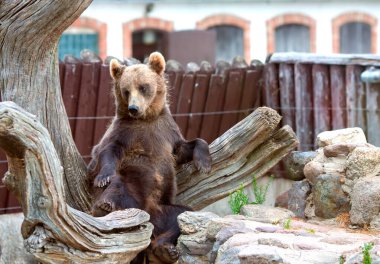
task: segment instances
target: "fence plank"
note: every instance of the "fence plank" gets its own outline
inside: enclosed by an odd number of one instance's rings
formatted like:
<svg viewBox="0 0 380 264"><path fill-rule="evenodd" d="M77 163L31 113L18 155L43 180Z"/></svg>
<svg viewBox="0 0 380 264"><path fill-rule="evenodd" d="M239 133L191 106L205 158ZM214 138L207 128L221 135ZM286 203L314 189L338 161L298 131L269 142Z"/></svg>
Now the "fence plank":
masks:
<svg viewBox="0 0 380 264"><path fill-rule="evenodd" d="M241 110L248 109L256 108L261 106L261 97L263 85L263 71L261 66L260 69L254 70L247 70L245 75L244 82L244 87L242 93L242 97L240 107ZM239 114L239 120L243 119L253 111L248 111Z"/></svg>
<svg viewBox="0 0 380 264"><path fill-rule="evenodd" d="M111 116L108 113L109 104L113 104L113 99L111 95L112 89L112 79L109 73L109 65L104 64L100 66L100 75L98 92L96 108L96 117L100 117ZM96 119L95 122L93 145L97 144L105 133L107 126L110 123L111 119Z"/></svg>
<svg viewBox="0 0 380 264"><path fill-rule="evenodd" d="M96 114L96 107L98 91L99 84L100 68L100 63L92 63L90 64L83 64L82 69L82 79L81 84L80 95L78 105L78 109L77 113L78 117L94 117ZM89 156L91 152L93 140L94 132L94 127L95 123L94 119L78 119L76 124L76 128L74 138L79 151L80 151L81 155L85 157L85 160L89 160Z"/></svg>
<svg viewBox="0 0 380 264"><path fill-rule="evenodd" d="M368 142L380 148L380 139L379 135L380 127L380 111L379 113L380 105L380 83L368 83L364 86L366 86L366 106L367 112L366 116L367 122L367 134L368 134L367 138Z"/></svg>
<svg viewBox="0 0 380 264"><path fill-rule="evenodd" d="M283 63L279 65L279 79L280 95L281 93L280 100L282 120L282 125L288 125L296 131L295 112L295 99L294 76L294 65L290 64L285 64Z"/></svg>
<svg viewBox="0 0 380 264"><path fill-rule="evenodd" d="M313 96L314 118L314 135L317 136L321 132L331 130L331 95L330 86L329 79L330 81L329 70L329 66L320 64L314 64L312 68L313 90Z"/></svg>
<svg viewBox="0 0 380 264"><path fill-rule="evenodd" d="M264 84L263 103L264 105L276 110L276 111L280 111L280 92L278 78L278 65L273 63L269 63L264 66L264 78L265 86Z"/></svg>
<svg viewBox="0 0 380 264"><path fill-rule="evenodd" d="M312 149L314 140L313 126L312 97L313 92L312 85L311 65L307 64L303 64L297 63L294 70L295 78L295 84L296 118L296 133L299 139L300 143L299 150L303 151Z"/></svg>
<svg viewBox="0 0 380 264"><path fill-rule="evenodd" d="M225 93L225 87L222 76L213 74L211 77L206 101L205 106L205 112L209 113L222 111ZM217 114L206 114L203 118L201 128L200 137L210 143L217 138L218 134L218 130L222 116L223 115Z"/></svg>
<svg viewBox="0 0 380 264"><path fill-rule="evenodd" d="M234 111L239 110L239 107L241 99L242 91L244 80L244 76L242 71L238 70L232 70L229 72L229 76L227 84L225 93L225 97L223 111L227 111L227 112L222 115L219 131L219 136L226 131L238 122L239 113L227 113L230 111Z"/></svg>
<svg viewBox="0 0 380 264"><path fill-rule="evenodd" d="M192 102L190 113L203 113L205 108L205 104L207 97L207 92L209 85L210 75L202 73L196 74L196 78L193 90ZM188 127L186 135L186 139L190 140L196 138L200 136L200 129L203 119L203 115L193 115L189 117L188 123Z"/></svg>
<svg viewBox="0 0 380 264"><path fill-rule="evenodd" d="M192 100L193 88L195 79L194 74L184 74L182 78L182 81L179 93L177 105L177 109L176 114L187 114L190 112L191 108ZM186 135L187 131L188 119L189 119L187 115L183 116L176 116L176 121L183 135Z"/></svg>
<svg viewBox="0 0 380 264"><path fill-rule="evenodd" d="M181 87L183 72L170 72L167 74L170 74L169 81L169 95L170 109L173 114L176 113L177 109L178 99Z"/></svg>
<svg viewBox="0 0 380 264"><path fill-rule="evenodd" d="M59 64L59 69L60 83L61 91L62 91L64 87L64 83L65 69L65 63L64 63L60 61Z"/></svg>
<svg viewBox="0 0 380 264"><path fill-rule="evenodd" d="M367 134L365 115L364 109L366 105L365 89L364 85L361 81L360 76L363 71L364 71L364 67L352 65L348 65L346 68L346 91L347 99L346 97L347 117L347 127L361 127L366 134Z"/></svg>
<svg viewBox="0 0 380 264"><path fill-rule="evenodd" d="M347 126L346 107L346 89L345 70L345 66L331 65L330 68L330 76L331 90L332 122L332 128L333 130L345 128Z"/></svg>
<svg viewBox="0 0 380 264"><path fill-rule="evenodd" d="M78 103L79 99L79 92L81 89L82 65L81 63L65 63L64 81L63 82L64 84L62 92L62 97L66 110L68 118L69 117L69 121L72 133L74 134L76 125L76 119L70 119L77 116Z"/></svg>
<svg viewBox="0 0 380 264"><path fill-rule="evenodd" d="M3 183L2 184L2 179L7 171L7 163L5 154L1 151L0 152L0 194L0 208L4 208L7 207L8 193L9 193L7 189ZM3 210L0 210L0 214L3 214L7 211Z"/></svg>

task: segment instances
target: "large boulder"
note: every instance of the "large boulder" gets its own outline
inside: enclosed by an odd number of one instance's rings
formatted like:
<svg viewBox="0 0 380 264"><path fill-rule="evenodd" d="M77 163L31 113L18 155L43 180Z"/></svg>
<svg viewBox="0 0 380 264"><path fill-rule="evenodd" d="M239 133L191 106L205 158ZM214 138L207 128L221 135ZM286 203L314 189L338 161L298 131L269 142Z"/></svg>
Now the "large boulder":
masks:
<svg viewBox="0 0 380 264"><path fill-rule="evenodd" d="M324 147L330 145L341 143L367 143L367 141L364 133L362 129L357 127L353 127L355 128L348 128L330 131L326 131L319 134L318 133L317 140L317 145L320 147Z"/></svg>
<svg viewBox="0 0 380 264"><path fill-rule="evenodd" d="M305 178L304 171L305 164L306 164L315 158L317 154L315 151L302 152L300 151L293 151L285 158L286 172L286 178L291 180L298 181L302 180Z"/></svg>
<svg viewBox="0 0 380 264"><path fill-rule="evenodd" d="M367 177L359 179L354 186L351 196L351 202L352 204L350 214L350 220L352 224L362 225L371 225L372 222L372 228L378 229L378 225L380 209L380 176L375 176L373 177Z"/></svg>
<svg viewBox="0 0 380 264"><path fill-rule="evenodd" d="M298 181L294 182L291 188L288 193L288 204L287 208L292 211L295 215L297 217L305 218L305 213L307 197L310 195L311 191L311 187L308 181L306 180L302 180L304 181Z"/></svg>
<svg viewBox="0 0 380 264"><path fill-rule="evenodd" d="M339 214L344 212L348 212L350 208L350 201L348 196L343 191L341 185L341 177L337 175L326 174L322 174L317 177L316 182L313 189L313 200L315 208L315 215L324 218L334 218Z"/></svg>
<svg viewBox="0 0 380 264"><path fill-rule="evenodd" d="M291 211L284 208L276 208L268 206L262 205L257 205L254 204L250 205L246 205L242 207L240 213L244 216L251 220L264 223L268 223L272 224L274 223L278 223L289 218L294 217L294 213Z"/></svg>

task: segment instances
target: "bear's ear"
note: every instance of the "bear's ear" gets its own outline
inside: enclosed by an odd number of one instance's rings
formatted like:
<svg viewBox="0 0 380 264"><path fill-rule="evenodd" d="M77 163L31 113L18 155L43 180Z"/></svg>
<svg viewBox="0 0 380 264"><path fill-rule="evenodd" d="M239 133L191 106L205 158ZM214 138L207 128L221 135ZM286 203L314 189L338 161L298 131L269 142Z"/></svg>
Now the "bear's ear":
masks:
<svg viewBox="0 0 380 264"><path fill-rule="evenodd" d="M158 74L161 75L165 69L165 60L162 54L158 52L154 52L150 54L148 64L150 68Z"/></svg>
<svg viewBox="0 0 380 264"><path fill-rule="evenodd" d="M110 73L111 77L115 80L119 80L122 74L125 67L125 66L120 64L117 59L112 59L110 63Z"/></svg>

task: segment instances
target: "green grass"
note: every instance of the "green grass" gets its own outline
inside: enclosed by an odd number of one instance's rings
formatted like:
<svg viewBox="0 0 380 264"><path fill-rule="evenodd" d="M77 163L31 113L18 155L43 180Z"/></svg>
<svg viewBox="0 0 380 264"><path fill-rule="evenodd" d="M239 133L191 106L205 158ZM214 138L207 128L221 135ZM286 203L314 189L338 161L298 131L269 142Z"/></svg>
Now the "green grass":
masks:
<svg viewBox="0 0 380 264"><path fill-rule="evenodd" d="M242 184L241 184L239 189L233 193L232 192L229 196L229 200L228 202L233 213L235 214L239 214L240 212L241 207L248 204L249 203L249 199L248 195L244 192L244 188Z"/></svg>
<svg viewBox="0 0 380 264"><path fill-rule="evenodd" d="M341 255L339 259L339 264L344 264L345 260L345 256L343 255Z"/></svg>
<svg viewBox="0 0 380 264"><path fill-rule="evenodd" d="M291 227L291 219L290 218L286 220L285 221L283 224L283 228L287 230L289 230Z"/></svg>
<svg viewBox="0 0 380 264"><path fill-rule="evenodd" d="M266 185L259 185L257 182L256 177L253 177L252 187L253 189L255 200L254 202L251 202L251 204L262 204L265 202L268 189L273 180L273 176L270 176L270 178Z"/></svg>
<svg viewBox="0 0 380 264"><path fill-rule="evenodd" d="M265 202L268 189L273 180L273 176L272 175L266 185L259 185L257 182L256 178L254 176L253 179L252 186L255 199L255 201L253 202L249 202L249 198L247 193L244 192L244 188L243 185L240 185L239 189L229 195L229 199L228 203L230 207L232 212L235 214L239 214L242 206L249 204L262 204Z"/></svg>
<svg viewBox="0 0 380 264"><path fill-rule="evenodd" d="M374 243L372 242L368 243L363 243L365 244L361 247L363 256L363 264L371 264L372 262L371 256L371 252L370 252L373 248L374 247Z"/></svg>

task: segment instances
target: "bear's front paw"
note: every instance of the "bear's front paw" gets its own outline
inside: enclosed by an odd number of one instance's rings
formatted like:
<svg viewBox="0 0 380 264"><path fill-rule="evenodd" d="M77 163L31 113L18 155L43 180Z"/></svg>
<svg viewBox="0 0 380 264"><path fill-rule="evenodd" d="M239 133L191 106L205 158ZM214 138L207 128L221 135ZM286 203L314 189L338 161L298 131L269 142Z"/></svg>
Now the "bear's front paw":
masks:
<svg viewBox="0 0 380 264"><path fill-rule="evenodd" d="M209 156L205 156L203 157L195 158L194 160L194 164L197 170L203 173L209 173L211 170L211 157Z"/></svg>
<svg viewBox="0 0 380 264"><path fill-rule="evenodd" d="M101 188L106 186L110 184L113 174L107 173L101 173L97 175L94 181L94 186L97 187Z"/></svg>
<svg viewBox="0 0 380 264"><path fill-rule="evenodd" d="M179 253L177 249L173 244L169 243L164 243L164 244L156 246L157 247L153 248L153 254L158 258L164 263L174 263L178 260L179 256Z"/></svg>

